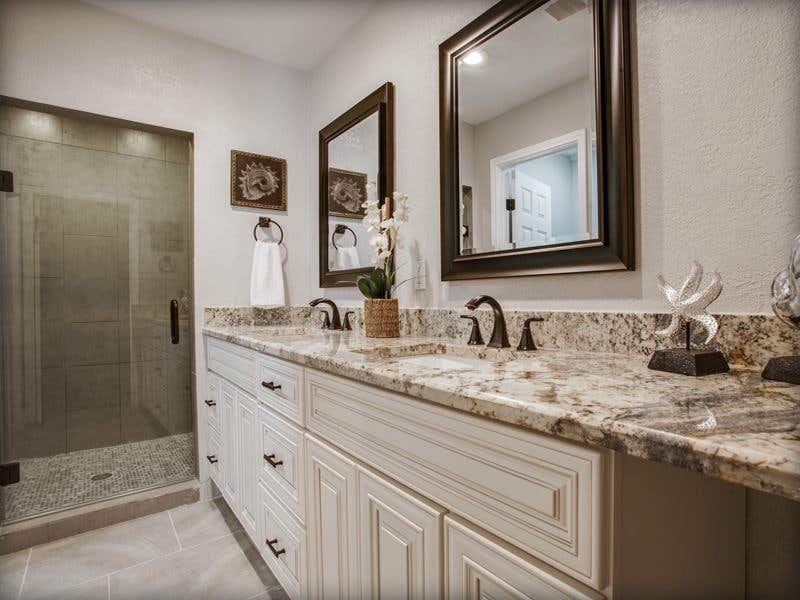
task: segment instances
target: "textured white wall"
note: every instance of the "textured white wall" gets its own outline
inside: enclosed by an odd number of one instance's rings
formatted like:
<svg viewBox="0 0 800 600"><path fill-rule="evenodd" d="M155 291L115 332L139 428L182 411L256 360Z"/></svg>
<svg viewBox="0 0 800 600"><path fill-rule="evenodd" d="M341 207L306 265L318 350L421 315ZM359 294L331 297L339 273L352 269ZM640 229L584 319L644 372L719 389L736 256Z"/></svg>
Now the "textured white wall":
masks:
<svg viewBox="0 0 800 600"><path fill-rule="evenodd" d="M249 305L249 280L252 252L252 229L259 211L231 207L229 200L230 150L235 148L287 158L289 214L273 213L284 228L289 257L286 271L290 279L305 286L305 278L298 276L309 263L308 242L317 232L309 227L306 212L316 204L307 197L308 174L306 126L306 76L299 72L267 64L256 59L163 31L78 2L51 0L22 1L4 0L0 2L0 94L134 121L195 132L194 215L195 266L195 324L200 325L204 305ZM204 389L204 357L202 337L196 336L197 390ZM290 284L289 302L301 302L309 296L307 291Z"/></svg>
<svg viewBox="0 0 800 600"><path fill-rule="evenodd" d="M658 272L673 280L682 277L693 257L722 273L726 288L715 309L730 312L768 312L768 288L773 275L787 263L790 239L800 231L800 22L800 4L792 0L765 2L758 0L640 0L636 6L634 45L637 146L637 272L551 276L439 284L438 75L437 44L493 3L408 1L379 3L311 75L310 140L319 128L387 79L396 84L396 187L408 193L414 208L403 254L420 252L428 264L428 289L422 293L407 286L400 295L402 304L413 306L458 306L478 291L493 294L507 307L539 309L614 310L662 310L664 306L653 282ZM357 303L357 291L331 289L330 296ZM310 285L316 286L316 274L312 270Z"/></svg>

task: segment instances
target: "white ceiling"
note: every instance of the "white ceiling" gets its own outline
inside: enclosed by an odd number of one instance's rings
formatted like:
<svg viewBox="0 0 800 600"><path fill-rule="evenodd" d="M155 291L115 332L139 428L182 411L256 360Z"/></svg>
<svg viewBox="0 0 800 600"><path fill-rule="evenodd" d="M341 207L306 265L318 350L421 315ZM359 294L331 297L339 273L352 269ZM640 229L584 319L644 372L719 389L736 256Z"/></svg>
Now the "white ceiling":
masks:
<svg viewBox="0 0 800 600"><path fill-rule="evenodd" d="M124 0L82 0L88 3L158 27L180 33L250 55L272 63L305 70L316 66L354 24L364 17L376 0Z"/></svg>
<svg viewBox="0 0 800 600"><path fill-rule="evenodd" d="M536 10L486 42L479 48L485 55L484 63L472 66L460 64L458 72L459 86L458 98L460 119L475 126L574 81L590 76L593 65L593 33L592 16L587 8L558 22L542 8Z"/></svg>

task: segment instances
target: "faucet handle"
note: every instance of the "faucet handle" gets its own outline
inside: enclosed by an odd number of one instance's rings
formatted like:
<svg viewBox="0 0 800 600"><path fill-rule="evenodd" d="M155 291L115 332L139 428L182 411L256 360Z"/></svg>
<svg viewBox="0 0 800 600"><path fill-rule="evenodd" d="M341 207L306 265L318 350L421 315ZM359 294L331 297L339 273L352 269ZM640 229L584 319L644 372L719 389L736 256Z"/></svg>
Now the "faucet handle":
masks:
<svg viewBox="0 0 800 600"><path fill-rule="evenodd" d="M517 347L517 350L522 351L536 350L537 348L534 342L530 328L530 323L544 321L544 319L540 317L530 317L524 321L523 328L520 341Z"/></svg>
<svg viewBox="0 0 800 600"><path fill-rule="evenodd" d="M327 310L322 310L321 308L320 312L322 313L323 317L321 327L323 329L330 329L331 325L329 314Z"/></svg>
<svg viewBox="0 0 800 600"><path fill-rule="evenodd" d="M470 319L472 322L472 327L469 340L467 345L483 345L484 343L481 334L477 317L470 315L460 315L461 318L466 319Z"/></svg>
<svg viewBox="0 0 800 600"><path fill-rule="evenodd" d="M350 322L349 316L355 314L355 312L353 311L346 311L343 318L344 320L343 326L343 330L347 331L351 331L352 330L352 326Z"/></svg>

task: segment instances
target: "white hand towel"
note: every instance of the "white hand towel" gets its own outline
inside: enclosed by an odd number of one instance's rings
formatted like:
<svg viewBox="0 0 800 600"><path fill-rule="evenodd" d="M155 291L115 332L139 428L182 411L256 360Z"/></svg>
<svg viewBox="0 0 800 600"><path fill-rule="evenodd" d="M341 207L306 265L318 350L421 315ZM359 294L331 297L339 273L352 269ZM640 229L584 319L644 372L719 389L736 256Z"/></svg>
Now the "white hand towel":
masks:
<svg viewBox="0 0 800 600"><path fill-rule="evenodd" d="M266 306L285 306L283 267L279 245L274 242L267 242L258 240L255 243L251 276L251 290L250 295L251 305Z"/></svg>
<svg viewBox="0 0 800 600"><path fill-rule="evenodd" d="M336 249L336 269L341 270L359 268L360 264L358 255L357 248L353 246L349 246L345 247L341 247Z"/></svg>

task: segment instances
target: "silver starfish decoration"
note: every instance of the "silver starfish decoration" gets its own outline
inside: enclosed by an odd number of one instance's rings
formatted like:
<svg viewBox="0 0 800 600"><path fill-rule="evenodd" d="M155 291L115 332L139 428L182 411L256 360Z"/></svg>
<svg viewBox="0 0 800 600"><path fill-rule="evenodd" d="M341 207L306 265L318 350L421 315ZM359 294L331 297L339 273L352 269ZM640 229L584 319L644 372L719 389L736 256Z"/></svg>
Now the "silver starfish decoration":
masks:
<svg viewBox="0 0 800 600"><path fill-rule="evenodd" d="M722 290L722 282L720 274L716 272L712 275L710 283L703 289L698 291L703 275L703 268L698 262L694 261L689 275L678 291L665 281L662 275L657 275L657 284L660 290L665 296L669 304L672 317L668 326L664 329L656 331L657 336L671 337L676 334L682 325L695 321L703 325L707 333L706 344L710 343L716 337L719 327L716 319L706 311L707 307L718 298Z"/></svg>

